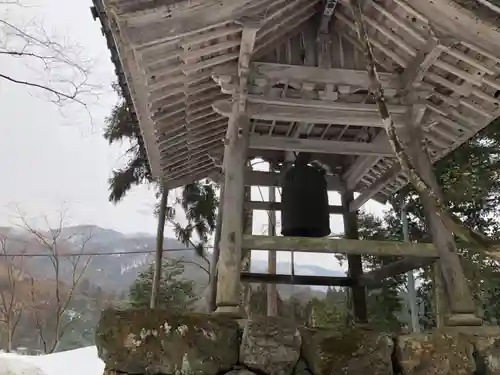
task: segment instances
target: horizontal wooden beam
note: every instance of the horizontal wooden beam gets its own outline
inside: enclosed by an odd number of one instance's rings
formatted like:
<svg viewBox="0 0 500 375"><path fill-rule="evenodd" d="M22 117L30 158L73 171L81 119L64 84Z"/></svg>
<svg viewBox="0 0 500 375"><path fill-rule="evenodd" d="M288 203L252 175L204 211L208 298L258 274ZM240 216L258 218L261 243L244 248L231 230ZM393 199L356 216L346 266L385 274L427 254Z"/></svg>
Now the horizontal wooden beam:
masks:
<svg viewBox="0 0 500 375"><path fill-rule="evenodd" d="M258 95L248 95L248 100L250 103L271 105L276 105L286 107L316 109L321 109L343 111L351 111L363 113L372 113L379 114L377 104L339 102L329 100L325 100L298 98L275 98L265 97ZM401 115L407 113L409 106L401 105L388 105L389 110L392 115L400 114Z"/></svg>
<svg viewBox="0 0 500 375"><path fill-rule="evenodd" d="M243 239L243 248L255 250L284 251L293 251L315 253L335 253L383 256L414 256L432 258L437 257L437 252L433 244L419 243L421 244L395 241L356 240L325 238L317 238L269 236L261 236L245 235Z"/></svg>
<svg viewBox="0 0 500 375"><path fill-rule="evenodd" d="M253 149L270 150L278 150L302 152L345 155L359 155L383 157L393 157L394 154L386 135L386 142L377 144L373 143L359 142L352 142L328 140L307 139L283 137L261 136L254 135L250 137L249 148Z"/></svg>
<svg viewBox="0 0 500 375"><path fill-rule="evenodd" d="M313 123L324 124L332 124L356 126L377 127L382 127L384 126L379 114L377 112L345 110L336 109L314 108L274 104L266 104L248 103L247 108L246 115L253 119L273 121L283 121ZM214 102L213 107L214 111L226 117L231 116L232 104L230 100L221 100ZM393 115L396 126L404 126L405 116L400 114Z"/></svg>
<svg viewBox="0 0 500 375"><path fill-rule="evenodd" d="M255 201L245 202L245 208L255 210L278 211L282 211L282 202L275 202ZM329 208L329 214L343 214L343 210L342 206L330 205Z"/></svg>
<svg viewBox="0 0 500 375"><path fill-rule="evenodd" d="M427 266L435 262L437 258L406 257L408 258L395 261L380 268L367 272L360 277L359 282L362 286L373 287L378 286L385 279L389 277L393 277L419 268Z"/></svg>
<svg viewBox="0 0 500 375"><path fill-rule="evenodd" d="M271 274L242 272L241 275L241 279L243 282L256 283L278 284L291 285L321 286L340 286L347 287L352 286L353 282L350 278L346 277L319 276L301 275Z"/></svg>
<svg viewBox="0 0 500 375"><path fill-rule="evenodd" d="M370 86L370 80L365 70L357 70L326 68L281 64L256 62L251 64L250 69L250 79L263 79L277 83L300 82L305 82L319 84L324 84L353 86L368 89ZM215 80L219 80L237 75L237 67L235 63L231 65L214 69L213 76ZM383 87L387 90L393 89L398 90L397 75L389 73L379 73Z"/></svg>
<svg viewBox="0 0 500 375"><path fill-rule="evenodd" d="M278 187L282 186L283 175L277 173L261 171L248 171L245 175L245 184L248 186ZM333 191L343 191L343 186L338 176L326 175L327 186L328 190Z"/></svg>

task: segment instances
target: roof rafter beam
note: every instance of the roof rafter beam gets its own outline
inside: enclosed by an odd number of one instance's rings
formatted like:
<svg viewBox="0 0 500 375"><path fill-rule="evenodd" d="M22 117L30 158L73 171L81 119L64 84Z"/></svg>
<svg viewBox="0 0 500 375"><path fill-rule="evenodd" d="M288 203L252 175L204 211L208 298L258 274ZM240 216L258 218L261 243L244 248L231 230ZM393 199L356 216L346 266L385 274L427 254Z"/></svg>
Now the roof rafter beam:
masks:
<svg viewBox="0 0 500 375"><path fill-rule="evenodd" d="M353 201L349 207L350 211L356 211L366 202L377 194L388 184L394 181L398 176L401 169L399 162L396 162L389 170L364 191L355 199ZM407 121L411 122L413 126L419 126L421 123L425 112L428 106L416 103L411 107L407 117ZM409 138L406 142L412 142Z"/></svg>
<svg viewBox="0 0 500 375"><path fill-rule="evenodd" d="M367 156L363 157L358 157L343 174L342 177L346 184L346 189L353 189L361 179L381 158L377 156ZM417 103L407 107L410 110L414 112L414 119L417 123L421 123L428 105ZM373 144L378 145L385 142L387 138L387 134L384 128L377 135L372 142ZM374 193L377 194L385 185L379 187L380 189ZM386 183L390 183L389 179Z"/></svg>
<svg viewBox="0 0 500 375"><path fill-rule="evenodd" d="M250 137L249 147L253 149L272 150L279 150L312 153L334 154L343 155L374 155L384 157L393 157L394 153L386 136L385 142L378 145L373 143L353 142L327 140L307 139L283 137L260 136L254 135Z"/></svg>
<svg viewBox="0 0 500 375"><path fill-rule="evenodd" d="M422 49L418 50L414 58L410 62L398 78L400 88L404 91L406 91L421 83L424 76L429 69L438 59L443 52L449 48L447 47L451 44L451 40L438 41L438 38L433 37L424 45Z"/></svg>

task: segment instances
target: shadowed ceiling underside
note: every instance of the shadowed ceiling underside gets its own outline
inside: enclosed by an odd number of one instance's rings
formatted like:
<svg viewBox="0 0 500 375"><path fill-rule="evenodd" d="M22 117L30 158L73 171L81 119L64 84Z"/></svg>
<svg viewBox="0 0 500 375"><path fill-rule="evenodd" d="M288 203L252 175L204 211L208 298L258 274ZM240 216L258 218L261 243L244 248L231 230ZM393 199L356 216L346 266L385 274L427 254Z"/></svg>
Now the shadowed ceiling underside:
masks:
<svg viewBox="0 0 500 375"><path fill-rule="evenodd" d="M123 87L133 103L144 137L153 174L164 179L171 188L219 173L228 118L231 113L231 96L237 85L237 65L243 23L251 21L260 23L250 73L247 112L251 120L250 155L282 160L284 155L282 148L310 151L351 189L361 192L360 205L373 196L382 200L408 183L394 157L376 108L368 92L369 83L348 0L340 0L329 23L327 42L318 37L318 26L325 4L316 0L149 1L127 0L105 0L96 5ZM491 23L499 17L492 3L465 10L461 5L465 1L437 0L365 0L364 5L365 19L392 114L398 126L407 120L410 106L402 100L401 88L414 87L418 96L419 120L425 131L427 148L433 161L439 160L477 133L500 114L500 34Z"/></svg>

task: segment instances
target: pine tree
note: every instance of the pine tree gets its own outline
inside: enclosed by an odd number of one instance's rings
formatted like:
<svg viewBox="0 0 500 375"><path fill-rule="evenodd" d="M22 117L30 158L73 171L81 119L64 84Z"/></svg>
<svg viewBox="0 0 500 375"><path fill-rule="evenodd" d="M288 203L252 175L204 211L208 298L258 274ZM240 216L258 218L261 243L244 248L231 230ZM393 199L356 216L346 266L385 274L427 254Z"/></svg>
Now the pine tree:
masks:
<svg viewBox="0 0 500 375"><path fill-rule="evenodd" d="M191 309L197 298L194 292L194 282L182 279L181 277L184 271L184 266L179 260L173 261L166 258L162 266L162 275L158 297L157 307L172 310L184 310ZM129 289L129 302L133 307L144 308L149 307L154 271L154 265L150 265L147 270L140 273Z"/></svg>

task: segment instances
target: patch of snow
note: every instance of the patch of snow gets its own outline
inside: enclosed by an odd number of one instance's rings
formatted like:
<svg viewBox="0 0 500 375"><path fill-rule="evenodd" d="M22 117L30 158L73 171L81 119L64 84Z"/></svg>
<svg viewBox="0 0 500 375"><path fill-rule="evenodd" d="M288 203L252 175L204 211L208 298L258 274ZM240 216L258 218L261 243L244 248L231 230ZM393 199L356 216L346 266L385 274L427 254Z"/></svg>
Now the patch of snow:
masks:
<svg viewBox="0 0 500 375"><path fill-rule="evenodd" d="M47 355L35 356L26 356L15 354L0 353L0 375L67 375L69 371L73 375L102 375L104 370L104 363L98 358L96 346Z"/></svg>
<svg viewBox="0 0 500 375"><path fill-rule="evenodd" d="M0 375L48 375L38 367L36 365L26 362L23 360L16 357L5 357L0 353Z"/></svg>

